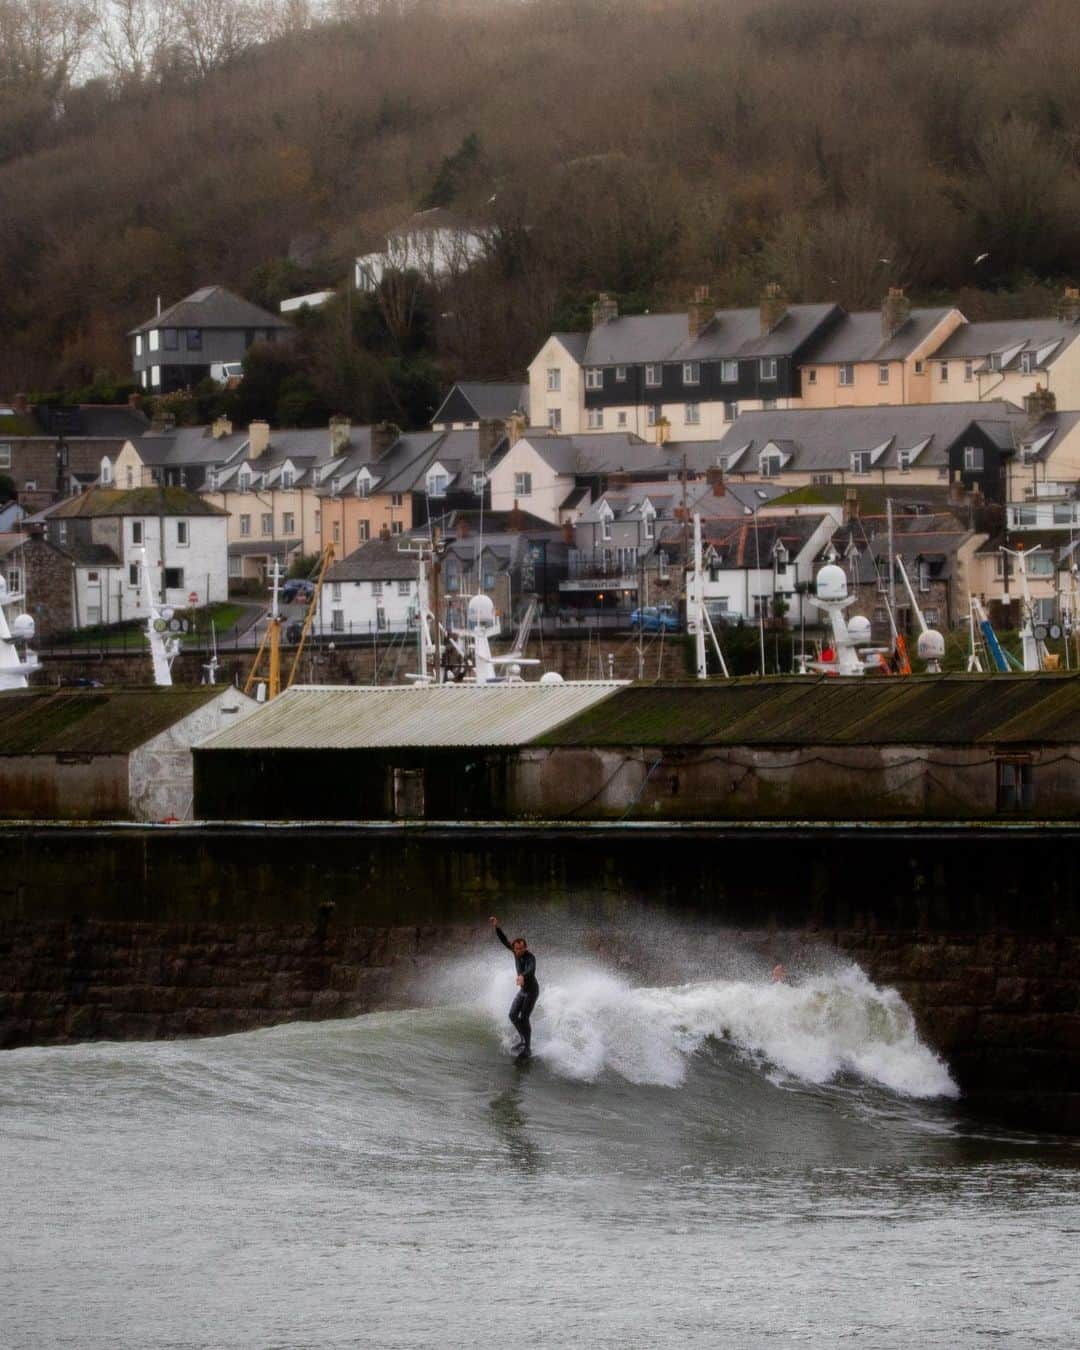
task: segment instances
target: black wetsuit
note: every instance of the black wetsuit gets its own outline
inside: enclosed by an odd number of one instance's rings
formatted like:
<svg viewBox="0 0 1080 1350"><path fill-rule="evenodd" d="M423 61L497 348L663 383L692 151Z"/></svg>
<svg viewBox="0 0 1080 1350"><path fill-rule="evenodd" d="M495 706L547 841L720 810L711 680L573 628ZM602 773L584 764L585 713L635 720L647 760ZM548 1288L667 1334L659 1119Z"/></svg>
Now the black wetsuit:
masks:
<svg viewBox="0 0 1080 1350"><path fill-rule="evenodd" d="M524 1054L531 1053L531 1028L530 1017L539 995L540 988L535 976L536 962L535 957L527 950L520 955L515 954L515 962L517 974L523 977L523 983L514 999L509 1012L509 1019L521 1037ZM498 938L508 950L513 950L511 942L500 928L496 927L495 931Z"/></svg>

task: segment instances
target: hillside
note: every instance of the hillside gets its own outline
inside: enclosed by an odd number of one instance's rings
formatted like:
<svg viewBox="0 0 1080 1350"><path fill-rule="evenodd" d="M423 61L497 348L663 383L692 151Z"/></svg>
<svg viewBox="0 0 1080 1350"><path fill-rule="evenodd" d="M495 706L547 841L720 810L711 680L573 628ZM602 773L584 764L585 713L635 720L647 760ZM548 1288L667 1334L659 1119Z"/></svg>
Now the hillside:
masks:
<svg viewBox="0 0 1080 1350"><path fill-rule="evenodd" d="M1069 0L952 0L528 0L489 4L409 0L343 8L353 16L246 49L203 75L186 70L121 82L100 77L68 90L13 136L11 103L0 105L0 392L88 382L103 370L127 376L126 329L202 283L221 282L262 303L344 278L352 255L379 244L381 232L427 202L439 202L497 225L499 246L488 264L423 302L402 326L377 315L334 313L309 337L320 403L346 405L362 384L369 409L381 388L419 379L418 407L433 379L515 377L550 325L580 322L588 296L600 288L618 291L624 310L682 302L695 282L710 281L718 303L752 303L764 279L780 279L792 298L873 307L889 284L905 284L918 298L954 297L972 318L1022 309L1047 312L1059 282L1074 272L1080 241L1080 36Z"/></svg>

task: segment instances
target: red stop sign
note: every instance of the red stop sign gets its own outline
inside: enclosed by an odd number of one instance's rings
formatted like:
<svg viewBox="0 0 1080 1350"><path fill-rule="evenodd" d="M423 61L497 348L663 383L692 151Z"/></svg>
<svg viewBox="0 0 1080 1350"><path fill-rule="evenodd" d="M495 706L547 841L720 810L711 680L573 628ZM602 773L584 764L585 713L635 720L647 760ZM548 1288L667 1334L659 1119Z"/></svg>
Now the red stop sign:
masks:
<svg viewBox="0 0 1080 1350"><path fill-rule="evenodd" d="M189 593L188 599L189 605L197 605L199 597L197 592L193 591Z"/></svg>

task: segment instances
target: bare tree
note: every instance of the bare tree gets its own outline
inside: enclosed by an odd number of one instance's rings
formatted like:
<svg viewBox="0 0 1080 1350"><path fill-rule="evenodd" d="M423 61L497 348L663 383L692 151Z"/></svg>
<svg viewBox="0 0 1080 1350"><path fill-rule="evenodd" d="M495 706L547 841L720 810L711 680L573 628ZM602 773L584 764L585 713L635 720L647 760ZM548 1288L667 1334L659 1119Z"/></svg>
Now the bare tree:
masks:
<svg viewBox="0 0 1080 1350"><path fill-rule="evenodd" d="M0 86L7 85L6 95L27 88L43 92L54 102L72 80L89 46L96 25L96 12L92 0L0 0Z"/></svg>
<svg viewBox="0 0 1080 1350"><path fill-rule="evenodd" d="M179 44L188 63L196 75L204 76L232 60L258 40L260 34L258 9L256 5L239 0L171 0L177 26Z"/></svg>
<svg viewBox="0 0 1080 1350"><path fill-rule="evenodd" d="M160 55L175 38L177 32L174 12L169 0L100 0L101 8L97 40L99 52L113 78L119 82L141 82L150 76L159 64Z"/></svg>

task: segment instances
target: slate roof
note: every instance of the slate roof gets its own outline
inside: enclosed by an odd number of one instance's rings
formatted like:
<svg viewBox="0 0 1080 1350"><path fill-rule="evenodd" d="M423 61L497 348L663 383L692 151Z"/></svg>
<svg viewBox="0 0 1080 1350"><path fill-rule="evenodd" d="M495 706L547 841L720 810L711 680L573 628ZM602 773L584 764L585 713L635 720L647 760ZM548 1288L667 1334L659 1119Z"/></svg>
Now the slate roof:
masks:
<svg viewBox="0 0 1080 1350"><path fill-rule="evenodd" d="M200 495L182 488L154 486L124 490L98 487L66 500L42 513L52 519L124 516L227 516L229 512L212 504Z"/></svg>
<svg viewBox="0 0 1080 1350"><path fill-rule="evenodd" d="M47 436L55 436L61 429L67 438L109 439L135 439L147 433L150 427L150 421L143 412L127 404L115 405L99 405L85 404L56 407L39 403L33 409L35 418Z"/></svg>
<svg viewBox="0 0 1080 1350"><path fill-rule="evenodd" d="M69 753L121 754L130 752L209 703L223 691L211 686L174 686L170 688L138 688L87 690L26 689L0 693L0 755L21 755Z"/></svg>
<svg viewBox="0 0 1080 1350"><path fill-rule="evenodd" d="M773 677L661 686L634 685L616 692L610 699L537 739L535 744L552 746L731 745L807 746L818 745L1013 745L1080 742L1080 674L961 675L950 674L874 679Z"/></svg>
<svg viewBox="0 0 1080 1350"><path fill-rule="evenodd" d="M130 438L143 463L152 467L167 466L224 464L248 443L248 432L235 431L226 436L215 439L209 426L180 427L168 432L147 432L137 438Z"/></svg>
<svg viewBox="0 0 1080 1350"><path fill-rule="evenodd" d="M728 472L757 472L757 455L772 441L791 455L791 471L850 470L850 453L857 450L881 450L874 468L899 468L898 451L923 446L915 462L915 468L947 466L949 448L975 423L1004 448L1011 449L1015 437L1025 425L1026 415L1012 403L999 400L978 403L937 404L790 410L750 411L740 414L722 440L719 453L728 458Z"/></svg>
<svg viewBox="0 0 1080 1350"><path fill-rule="evenodd" d="M829 333L813 343L802 358L805 365L845 363L897 361L909 357L953 310L949 307L912 310L908 319L890 339L882 334L882 316L880 311L848 313Z"/></svg>
<svg viewBox="0 0 1080 1350"><path fill-rule="evenodd" d="M415 579L417 575L417 554L403 552L400 546L407 542L399 536L388 539L377 538L367 542L341 560L332 564L326 574L326 582Z"/></svg>
<svg viewBox="0 0 1080 1350"><path fill-rule="evenodd" d="M979 359L995 353L1017 348L1012 360L1004 369L1018 369L1020 351L1036 351L1051 344L1057 344L1045 361L1046 366L1051 366L1080 335L1080 321L1064 321L1054 318L1010 319L961 325L934 354L934 360L956 358Z"/></svg>
<svg viewBox="0 0 1080 1350"><path fill-rule="evenodd" d="M525 410L528 406L529 388L527 384L494 382L458 382L450 390L431 419L432 423L453 420L501 420L520 410ZM459 417L442 417L443 410L456 396L464 401L474 413L474 419Z"/></svg>
<svg viewBox="0 0 1080 1350"><path fill-rule="evenodd" d="M162 328L273 329L291 331L293 326L280 317L248 301L219 285L211 285L199 289L183 299L129 331L129 336Z"/></svg>
<svg viewBox="0 0 1080 1350"><path fill-rule="evenodd" d="M673 453L629 433L561 435L543 434L521 438L557 473L568 475L602 473L651 471L659 475L671 468L673 472L678 468Z"/></svg>

